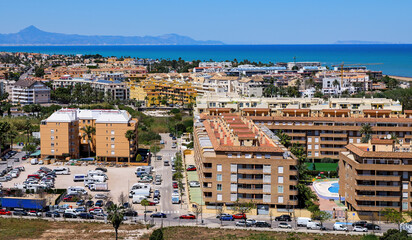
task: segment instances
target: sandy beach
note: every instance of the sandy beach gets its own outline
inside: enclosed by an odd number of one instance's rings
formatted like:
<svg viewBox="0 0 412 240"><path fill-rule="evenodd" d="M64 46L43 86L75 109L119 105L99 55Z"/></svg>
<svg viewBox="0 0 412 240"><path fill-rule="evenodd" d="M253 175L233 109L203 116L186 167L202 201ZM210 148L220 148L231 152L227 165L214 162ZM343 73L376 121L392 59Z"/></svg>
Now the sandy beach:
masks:
<svg viewBox="0 0 412 240"><path fill-rule="evenodd" d="M397 79L401 81L408 81L412 82L412 77L405 77L393 76L389 76L389 77Z"/></svg>

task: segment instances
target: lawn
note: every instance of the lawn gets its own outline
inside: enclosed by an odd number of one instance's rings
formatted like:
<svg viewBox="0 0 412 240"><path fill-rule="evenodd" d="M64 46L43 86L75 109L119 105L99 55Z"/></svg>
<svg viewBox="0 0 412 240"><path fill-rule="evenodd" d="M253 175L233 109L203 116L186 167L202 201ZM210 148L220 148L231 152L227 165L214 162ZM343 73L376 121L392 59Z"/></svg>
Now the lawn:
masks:
<svg viewBox="0 0 412 240"><path fill-rule="evenodd" d="M326 171L324 172L331 171L336 171L338 166L338 163L306 163L306 166L307 164L309 170ZM315 169L313 169L312 164L316 165L315 166Z"/></svg>

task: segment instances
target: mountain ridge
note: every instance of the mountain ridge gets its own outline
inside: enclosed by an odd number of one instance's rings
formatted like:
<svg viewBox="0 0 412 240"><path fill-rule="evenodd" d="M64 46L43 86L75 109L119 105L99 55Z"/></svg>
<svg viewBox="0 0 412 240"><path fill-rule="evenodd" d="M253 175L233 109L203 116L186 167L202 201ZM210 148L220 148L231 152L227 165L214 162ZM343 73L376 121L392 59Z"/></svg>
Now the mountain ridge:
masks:
<svg viewBox="0 0 412 240"><path fill-rule="evenodd" d="M203 41L199 40L194 40L193 38L172 33L158 36L129 36L95 35L88 35L70 34L46 32L32 25L31 25L16 33L0 34L0 45L18 46L25 45L35 45L39 46L62 45L223 45L224 43L220 41L208 40Z"/></svg>

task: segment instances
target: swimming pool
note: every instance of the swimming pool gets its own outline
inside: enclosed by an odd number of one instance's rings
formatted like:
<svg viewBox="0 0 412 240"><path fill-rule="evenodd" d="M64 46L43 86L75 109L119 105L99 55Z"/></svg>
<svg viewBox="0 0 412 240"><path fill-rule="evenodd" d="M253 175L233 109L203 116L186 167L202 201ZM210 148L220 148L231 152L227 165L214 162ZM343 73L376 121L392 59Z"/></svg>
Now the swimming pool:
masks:
<svg viewBox="0 0 412 240"><path fill-rule="evenodd" d="M332 193L338 193L339 191L339 183L334 183L331 185L332 186L328 188L328 191Z"/></svg>

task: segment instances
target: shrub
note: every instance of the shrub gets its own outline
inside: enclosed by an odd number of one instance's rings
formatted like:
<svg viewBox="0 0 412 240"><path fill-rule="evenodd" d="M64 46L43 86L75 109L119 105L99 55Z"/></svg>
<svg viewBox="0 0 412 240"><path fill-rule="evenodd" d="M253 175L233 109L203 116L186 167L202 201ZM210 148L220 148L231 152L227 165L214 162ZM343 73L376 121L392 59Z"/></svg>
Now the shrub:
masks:
<svg viewBox="0 0 412 240"><path fill-rule="evenodd" d="M163 233L162 229L157 229L155 230L154 230L149 239L150 240L162 240L164 239L163 234Z"/></svg>

